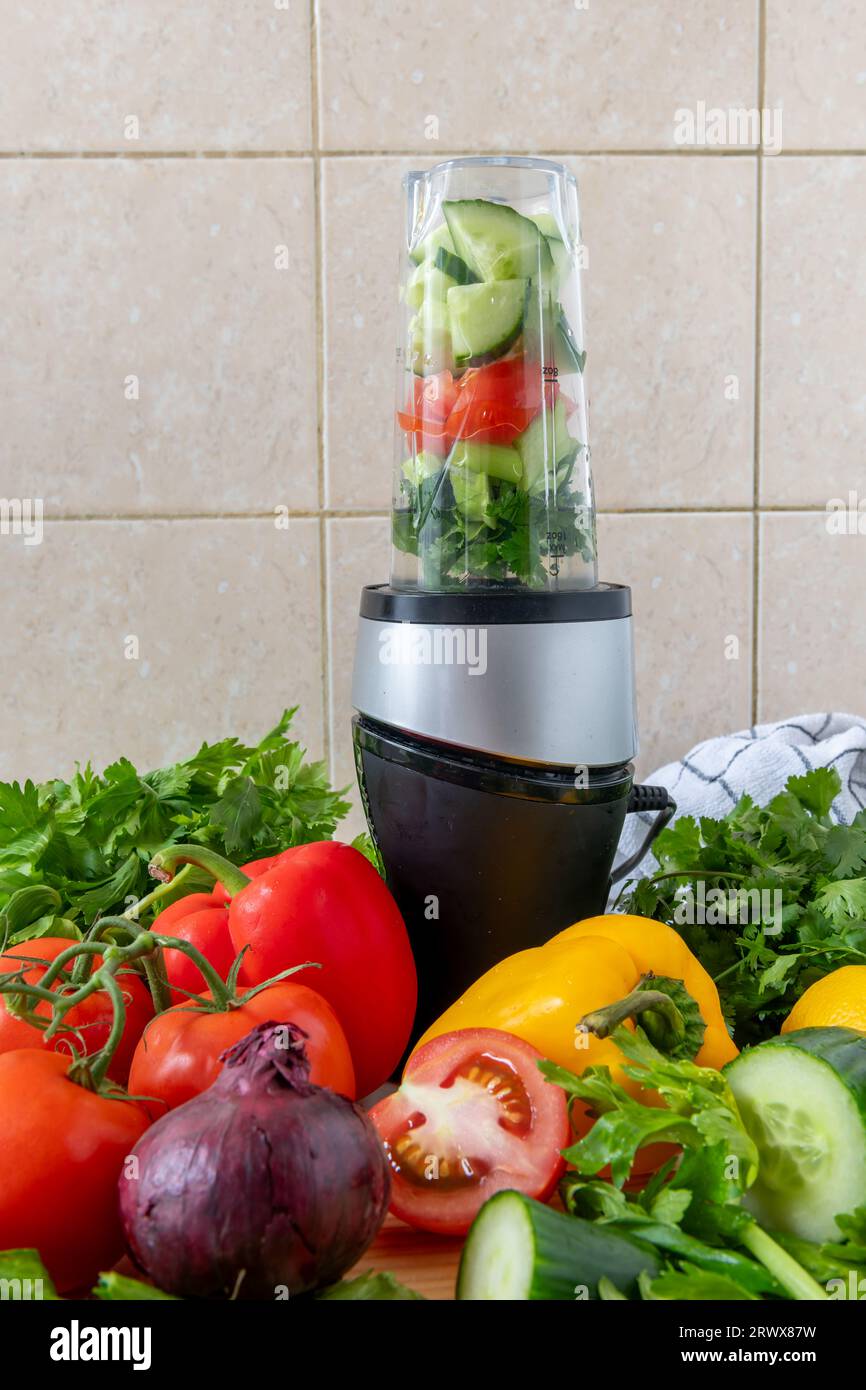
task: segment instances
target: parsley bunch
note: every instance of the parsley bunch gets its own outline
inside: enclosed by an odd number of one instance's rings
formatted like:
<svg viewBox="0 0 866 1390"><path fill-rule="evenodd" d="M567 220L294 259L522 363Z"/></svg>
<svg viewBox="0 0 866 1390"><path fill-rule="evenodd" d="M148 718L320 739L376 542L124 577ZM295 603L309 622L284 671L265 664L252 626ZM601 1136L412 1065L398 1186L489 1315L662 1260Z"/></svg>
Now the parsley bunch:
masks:
<svg viewBox="0 0 866 1390"><path fill-rule="evenodd" d="M843 1239L823 1245L764 1231L742 1201L758 1174L759 1156L724 1074L660 1054L639 1027L633 1033L621 1026L612 1036L627 1060L624 1070L641 1088L647 1099L635 1097L613 1080L607 1066L590 1066L579 1076L547 1060L538 1064L546 1079L564 1089L570 1104L585 1106L597 1117L590 1131L563 1153L571 1166L560 1184L563 1203L568 1213L599 1223L657 1252L663 1269L655 1279L647 1271L638 1278L640 1297L649 1300L748 1300L772 1298L824 1300L828 1282L866 1275L866 1207L837 1219ZM639 1193L622 1190L639 1149L662 1142L674 1144L682 1151L657 1170ZM598 1286L602 1298L619 1299L625 1296L607 1279ZM609 1168L613 1181L605 1181L599 1174Z"/></svg>
<svg viewBox="0 0 866 1390"><path fill-rule="evenodd" d="M774 1035L797 999L817 979L840 966L866 963L866 812L859 812L850 825L832 823L829 812L842 784L835 769L821 768L788 779L784 791L762 808L747 795L722 819L681 817L658 837L653 850L660 866L657 872L631 885L617 903L617 909L659 919L676 928L716 981L724 1009L740 1046Z"/></svg>
<svg viewBox="0 0 866 1390"><path fill-rule="evenodd" d="M57 779L38 784L0 783L0 945L46 935L78 936L94 915L119 911L153 887L147 871L148 862L159 849L179 841L206 844L235 862L260 857L294 845L329 838L350 807L329 784L324 764L304 762L305 750L286 737L295 709L285 711L279 722L256 746L246 746L234 737L203 745L192 758L143 774L126 758L119 759L98 776L88 763L67 782Z"/></svg>

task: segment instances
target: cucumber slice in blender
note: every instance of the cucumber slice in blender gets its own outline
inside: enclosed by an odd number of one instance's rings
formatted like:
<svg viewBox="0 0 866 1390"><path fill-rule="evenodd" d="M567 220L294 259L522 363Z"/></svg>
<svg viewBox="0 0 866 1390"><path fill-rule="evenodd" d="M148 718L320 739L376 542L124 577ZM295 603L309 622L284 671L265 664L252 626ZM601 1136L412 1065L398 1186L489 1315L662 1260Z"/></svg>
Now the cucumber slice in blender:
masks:
<svg viewBox="0 0 866 1390"><path fill-rule="evenodd" d="M532 214L528 214L529 219L534 222L545 237L550 241L556 241L562 244L562 236L556 219L549 211Z"/></svg>
<svg viewBox="0 0 866 1390"><path fill-rule="evenodd" d="M548 407L540 411L514 443L514 447L519 454L523 465L523 475L521 485L526 491L543 490L546 478L553 481L558 468L565 460L574 457L580 443L570 435L563 399L558 395L552 410Z"/></svg>
<svg viewBox="0 0 866 1390"><path fill-rule="evenodd" d="M482 281L548 277L553 269L553 260L547 240L534 222L507 205L484 200L464 200L443 203L443 208L456 252Z"/></svg>
<svg viewBox="0 0 866 1390"><path fill-rule="evenodd" d="M529 282L523 278L456 286L448 291L447 300L455 357L458 362L476 365L495 360L509 350L521 333L528 299Z"/></svg>
<svg viewBox="0 0 866 1390"><path fill-rule="evenodd" d="M418 312L410 321L410 367L416 375L430 375L453 367L453 358L447 302L433 298L424 298Z"/></svg>
<svg viewBox="0 0 866 1390"><path fill-rule="evenodd" d="M562 288L571 273L572 265L570 253L562 241L555 240L551 238L548 242L553 262L553 270L551 276L551 283L555 289L556 293L561 293Z"/></svg>
<svg viewBox="0 0 866 1390"><path fill-rule="evenodd" d="M814 1028L792 1031L748 1049L724 1069L746 1127L759 1151L759 1174L744 1202L763 1225L818 1243L841 1238L835 1218L866 1204L866 1035L847 1028Z"/></svg>
<svg viewBox="0 0 866 1390"><path fill-rule="evenodd" d="M465 467L459 467L449 462L449 479L454 494L456 507L466 520L483 522L486 526L494 526L495 522L490 517L491 490L489 477L486 473L474 471Z"/></svg>
<svg viewBox="0 0 866 1390"><path fill-rule="evenodd" d="M435 262L422 262L411 274L406 285L405 296L406 302L410 308L419 309L424 299L431 298L445 302L447 291L457 283L455 279L438 268Z"/></svg>
<svg viewBox="0 0 866 1390"><path fill-rule="evenodd" d="M582 1295L591 1300L599 1299L598 1282L606 1276L625 1297L634 1292L638 1276L645 1271L655 1277L661 1267L652 1249L597 1224L559 1212L518 1192L507 1189L492 1196L480 1210L469 1231L461 1257L457 1283L458 1301L493 1301L574 1300Z"/></svg>
<svg viewBox="0 0 866 1390"><path fill-rule="evenodd" d="M443 222L440 226L433 231L410 252L411 259L417 264L434 259L440 247L453 254L455 249L447 223Z"/></svg>
<svg viewBox="0 0 866 1390"><path fill-rule="evenodd" d="M466 469L476 473L482 473L500 480L514 484L519 482L522 476L523 466L519 455L514 447L485 443L474 443L470 441L458 440L448 458L449 468Z"/></svg>
<svg viewBox="0 0 866 1390"><path fill-rule="evenodd" d="M442 468L442 459L429 451L421 450L414 456L407 457L402 466L402 472L407 481L414 485L417 485L433 475Z"/></svg>
<svg viewBox="0 0 866 1390"><path fill-rule="evenodd" d="M452 279L455 283L463 285L476 282L478 278L460 257L449 252L441 246L433 259L434 266Z"/></svg>

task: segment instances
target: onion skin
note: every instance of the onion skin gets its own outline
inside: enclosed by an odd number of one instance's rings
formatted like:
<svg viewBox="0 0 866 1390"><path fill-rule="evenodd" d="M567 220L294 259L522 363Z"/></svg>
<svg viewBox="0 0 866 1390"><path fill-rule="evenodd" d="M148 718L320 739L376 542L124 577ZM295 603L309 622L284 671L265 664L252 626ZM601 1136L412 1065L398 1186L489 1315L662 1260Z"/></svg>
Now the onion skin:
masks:
<svg viewBox="0 0 866 1390"><path fill-rule="evenodd" d="M383 1223L390 1196L390 1171L375 1128L361 1107L332 1091L310 1084L302 1030L291 1024L262 1023L223 1055L224 1069L210 1088L157 1121L132 1149L138 1164L127 1162L119 1182L120 1211L129 1251L138 1266L159 1288L181 1297L230 1297L269 1300L306 1292L334 1282L363 1254Z"/></svg>

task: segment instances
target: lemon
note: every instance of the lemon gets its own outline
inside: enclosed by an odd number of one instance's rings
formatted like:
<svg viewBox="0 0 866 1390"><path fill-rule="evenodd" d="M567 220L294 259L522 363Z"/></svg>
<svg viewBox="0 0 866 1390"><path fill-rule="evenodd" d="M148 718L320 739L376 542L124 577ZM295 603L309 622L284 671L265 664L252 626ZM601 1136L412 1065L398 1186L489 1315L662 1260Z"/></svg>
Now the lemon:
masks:
<svg viewBox="0 0 866 1390"><path fill-rule="evenodd" d="M783 1034L796 1029L819 1027L849 1027L866 1033L866 966L844 966L830 973L809 987L796 1004L780 1029Z"/></svg>

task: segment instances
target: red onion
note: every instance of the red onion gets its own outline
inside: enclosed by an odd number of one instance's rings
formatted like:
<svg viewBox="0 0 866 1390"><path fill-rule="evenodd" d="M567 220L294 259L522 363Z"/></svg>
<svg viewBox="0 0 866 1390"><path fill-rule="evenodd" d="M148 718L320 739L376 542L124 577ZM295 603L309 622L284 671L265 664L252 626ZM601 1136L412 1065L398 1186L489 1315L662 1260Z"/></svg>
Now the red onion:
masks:
<svg viewBox="0 0 866 1390"><path fill-rule="evenodd" d="M311 1290L335 1281L360 1257L382 1225L390 1195L389 1170L377 1132L364 1111L342 1095L310 1083L302 1030L291 1024L262 1023L223 1055L224 1069L210 1088L157 1121L136 1144L119 1184L121 1214L130 1253L141 1269L163 1290L184 1297L234 1296L250 1299L272 1299Z"/></svg>

